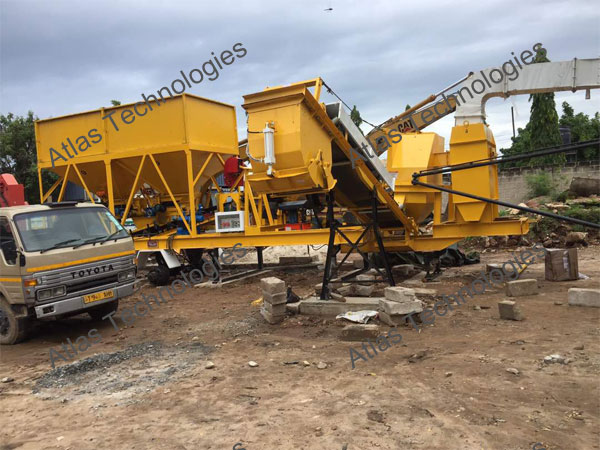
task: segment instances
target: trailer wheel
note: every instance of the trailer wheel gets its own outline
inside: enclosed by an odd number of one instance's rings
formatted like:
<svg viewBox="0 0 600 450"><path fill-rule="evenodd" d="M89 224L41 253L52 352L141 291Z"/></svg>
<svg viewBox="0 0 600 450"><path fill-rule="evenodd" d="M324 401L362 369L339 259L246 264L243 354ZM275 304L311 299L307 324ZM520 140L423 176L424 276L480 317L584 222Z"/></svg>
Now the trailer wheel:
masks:
<svg viewBox="0 0 600 450"><path fill-rule="evenodd" d="M6 300L0 296L0 344L5 345L12 345L22 341L26 338L30 327L30 322L28 318L16 317L15 313L12 309L10 304Z"/></svg>
<svg viewBox="0 0 600 450"><path fill-rule="evenodd" d="M92 320L97 321L102 320L102 318L108 315L117 311L119 303L119 299L111 302L95 307L87 311L90 316Z"/></svg>
<svg viewBox="0 0 600 450"><path fill-rule="evenodd" d="M171 275L170 270L167 266L160 265L150 270L147 275L147 279L155 286L163 286L168 284Z"/></svg>

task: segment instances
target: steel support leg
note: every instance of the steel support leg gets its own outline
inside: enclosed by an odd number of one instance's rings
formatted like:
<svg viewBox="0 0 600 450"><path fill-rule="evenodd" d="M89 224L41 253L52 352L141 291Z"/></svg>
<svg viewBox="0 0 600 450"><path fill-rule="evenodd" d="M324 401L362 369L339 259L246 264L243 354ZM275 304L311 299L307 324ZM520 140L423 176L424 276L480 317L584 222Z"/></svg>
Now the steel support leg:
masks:
<svg viewBox="0 0 600 450"><path fill-rule="evenodd" d="M372 198L372 206L373 228L374 233L378 244L380 255L383 261L389 284L392 286L395 286L395 282L393 276L387 257L381 236L378 224L377 205L376 191L373 191Z"/></svg>
<svg viewBox="0 0 600 450"><path fill-rule="evenodd" d="M256 247L257 255L257 257L258 269L261 270L263 269L263 247Z"/></svg>
<svg viewBox="0 0 600 450"><path fill-rule="evenodd" d="M330 191L328 195L327 216L327 221L330 232L324 271L320 299L325 300L330 298L328 285L331 277L332 267L332 258L336 258L336 252L334 246L337 226L334 215L334 196L333 191Z"/></svg>

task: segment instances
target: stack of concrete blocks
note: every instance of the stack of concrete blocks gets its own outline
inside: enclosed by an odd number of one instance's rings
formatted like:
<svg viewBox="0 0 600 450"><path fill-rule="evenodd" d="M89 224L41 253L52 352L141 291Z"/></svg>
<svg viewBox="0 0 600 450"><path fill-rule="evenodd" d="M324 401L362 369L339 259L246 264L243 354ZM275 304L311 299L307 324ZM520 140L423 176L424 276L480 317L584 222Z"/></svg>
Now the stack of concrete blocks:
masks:
<svg viewBox="0 0 600 450"><path fill-rule="evenodd" d="M415 313L419 313L423 311L423 304L421 300L417 299L416 294L414 289L396 286L386 288L384 292L385 299L379 299L379 317L381 321L391 326L398 326L405 322L407 314Z"/></svg>
<svg viewBox="0 0 600 450"><path fill-rule="evenodd" d="M271 324L276 324L282 322L285 317L286 311L287 291L285 282L275 277L261 278L261 284L263 303L260 312L264 319Z"/></svg>

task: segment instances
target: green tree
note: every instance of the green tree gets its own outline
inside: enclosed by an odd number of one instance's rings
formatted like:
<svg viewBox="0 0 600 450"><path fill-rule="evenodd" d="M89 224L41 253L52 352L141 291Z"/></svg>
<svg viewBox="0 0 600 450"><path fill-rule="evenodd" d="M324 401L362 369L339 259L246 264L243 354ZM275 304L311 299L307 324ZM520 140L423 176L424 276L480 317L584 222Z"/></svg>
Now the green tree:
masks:
<svg viewBox="0 0 600 450"><path fill-rule="evenodd" d="M358 110L357 109L355 104L350 114L351 119L360 130L360 125L361 125L363 121Z"/></svg>
<svg viewBox="0 0 600 450"><path fill-rule="evenodd" d="M518 128L516 137L511 137L512 143L511 147L507 149L501 149L502 155L505 157L519 155L531 151L531 133L530 133L529 124L524 128ZM502 168L511 167L517 167L530 164L528 160L519 161L502 164Z"/></svg>
<svg viewBox="0 0 600 450"><path fill-rule="evenodd" d="M574 109L566 102L562 102L562 109L563 112L560 118L559 123L561 127L569 127L571 134L571 139L572 143L576 143L596 139L600 137L600 115L597 111L591 120L588 116L582 113L574 114ZM597 145L583 148L577 150L578 160L598 160L600 155Z"/></svg>
<svg viewBox="0 0 600 450"><path fill-rule="evenodd" d="M542 94L534 94L529 97L532 102L530 118L528 125L530 132L530 149L533 151L562 144L562 141L559 130L559 124L554 97L554 93L544 93ZM548 155L531 160L532 165L549 165L564 164L566 160L564 153L558 153L560 154ZM535 57L534 63L538 63L551 62L547 57L545 49L540 48Z"/></svg>
<svg viewBox="0 0 600 450"><path fill-rule="evenodd" d="M553 93L531 94L528 100L531 102L530 117L529 121L524 129L520 128L516 137L511 138L512 144L509 149L501 149L503 156L513 156L535 151L546 147L550 147L562 144L559 128L559 122ZM511 163L505 163L501 167L554 165L565 163L566 159L564 154L560 153ZM534 63L540 63L549 62L545 49L540 48L535 57Z"/></svg>
<svg viewBox="0 0 600 450"><path fill-rule="evenodd" d="M34 123L37 119L30 110L26 117L16 116L11 113L0 115L0 173L9 173L15 176L18 182L25 186L25 198L31 204L40 202L37 169L37 159ZM58 179L56 174L45 172L42 177L45 191Z"/></svg>

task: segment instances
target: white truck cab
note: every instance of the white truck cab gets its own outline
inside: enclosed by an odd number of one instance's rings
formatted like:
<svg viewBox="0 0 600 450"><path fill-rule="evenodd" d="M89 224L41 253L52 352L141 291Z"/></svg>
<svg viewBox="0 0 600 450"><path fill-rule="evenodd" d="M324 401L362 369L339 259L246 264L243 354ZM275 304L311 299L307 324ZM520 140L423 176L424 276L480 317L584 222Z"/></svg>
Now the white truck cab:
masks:
<svg viewBox="0 0 600 450"><path fill-rule="evenodd" d="M118 299L133 294L137 285L136 278L137 272L134 245L130 235L104 206L91 203L61 202L0 208L0 344L14 344L24 339L32 320L86 313L97 320L118 309Z"/></svg>

